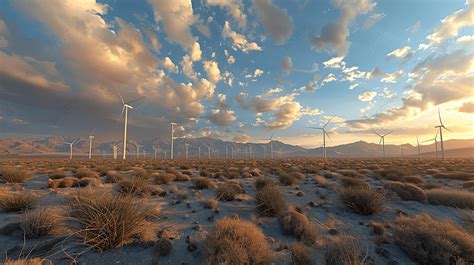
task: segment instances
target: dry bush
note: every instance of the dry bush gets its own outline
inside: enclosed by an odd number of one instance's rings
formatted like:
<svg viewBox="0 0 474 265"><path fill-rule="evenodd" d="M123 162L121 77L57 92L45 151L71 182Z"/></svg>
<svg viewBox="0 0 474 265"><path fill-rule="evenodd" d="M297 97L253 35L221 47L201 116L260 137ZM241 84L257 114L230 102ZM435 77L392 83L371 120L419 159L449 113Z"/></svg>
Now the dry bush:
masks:
<svg viewBox="0 0 474 265"><path fill-rule="evenodd" d="M215 264L272 264L273 260L273 254L263 234L256 225L248 221L242 220L235 218L224 217L217 222L209 234L206 240L206 255L204 263L208 265Z"/></svg>
<svg viewBox="0 0 474 265"><path fill-rule="evenodd" d="M298 179L292 175L285 173L281 173L279 176L279 180L282 185L290 186L299 184L298 183Z"/></svg>
<svg viewBox="0 0 474 265"><path fill-rule="evenodd" d="M204 200L200 200L200 202L204 207L205 208L215 210L217 210L218 202L216 199L202 199Z"/></svg>
<svg viewBox="0 0 474 265"><path fill-rule="evenodd" d="M182 175L179 171L178 175L177 173L176 176L175 180L178 181L189 181L191 179L189 175L183 174Z"/></svg>
<svg viewBox="0 0 474 265"><path fill-rule="evenodd" d="M105 174L104 182L107 183L117 183L125 179L125 177L121 174L115 171L107 171L106 176Z"/></svg>
<svg viewBox="0 0 474 265"><path fill-rule="evenodd" d="M63 188L80 187L81 185L80 180L74 177L65 177L67 178L55 179L48 179L48 188L55 189L59 188Z"/></svg>
<svg viewBox="0 0 474 265"><path fill-rule="evenodd" d="M448 189L434 189L427 191L427 199L430 204L450 206L465 209L474 209L474 193L469 191Z"/></svg>
<svg viewBox="0 0 474 265"><path fill-rule="evenodd" d="M153 174L153 181L155 184L159 184L159 185L163 184L167 184L170 182L175 180L176 178L176 176L172 174L167 173L165 174L161 174L157 175Z"/></svg>
<svg viewBox="0 0 474 265"><path fill-rule="evenodd" d="M2 195L0 195L0 210L8 212L17 212L26 210L32 208L35 203L36 203L37 199L37 197L29 192L25 191L21 191L23 192L18 192Z"/></svg>
<svg viewBox="0 0 474 265"><path fill-rule="evenodd" d="M369 186L369 185L364 179L360 178L353 177L349 177L341 176L343 177L339 177L339 181L340 181L343 187L348 188L368 188Z"/></svg>
<svg viewBox="0 0 474 265"><path fill-rule="evenodd" d="M211 179L204 177L194 177L192 181L192 186L196 189L200 189L198 190L210 188L215 188L215 184Z"/></svg>
<svg viewBox="0 0 474 265"><path fill-rule="evenodd" d="M26 258L17 259L15 260L7 258L4 262L3 265L39 265L54 264L50 261L45 259L39 258L30 258L32 259Z"/></svg>
<svg viewBox="0 0 474 265"><path fill-rule="evenodd" d="M30 179L31 179L32 174L30 172L12 167L1 167L0 170L0 180L2 180L9 183L22 183Z"/></svg>
<svg viewBox="0 0 474 265"><path fill-rule="evenodd" d="M261 177L256 180L255 185L257 190L261 189L266 186L270 185L274 185L274 183L272 179L267 177Z"/></svg>
<svg viewBox="0 0 474 265"><path fill-rule="evenodd" d="M421 214L413 217L400 217L395 223L393 227L394 231L394 237L397 244L410 256L417 262L421 264L431 264L435 265L448 264L462 264L461 259L467 263L474 261L474 242L472 236L466 231L460 229L455 225L448 221L438 221L425 214Z"/></svg>
<svg viewBox="0 0 474 265"><path fill-rule="evenodd" d="M470 180L474 180L474 173L466 172L450 172L448 173L441 173L433 175L433 177L442 179L459 180L466 181Z"/></svg>
<svg viewBox="0 0 474 265"><path fill-rule="evenodd" d="M338 192L344 204L352 211L359 214L364 215L369 215L373 214L380 213L384 210L384 196L382 193L375 191L371 188L345 188Z"/></svg>
<svg viewBox="0 0 474 265"><path fill-rule="evenodd" d="M289 249L291 253L292 263L292 265L311 265L315 264L315 261L312 256L311 249L302 243L297 242L290 245Z"/></svg>
<svg viewBox="0 0 474 265"><path fill-rule="evenodd" d="M135 237L146 229L147 225L146 218L152 214L152 210L145 207L130 196L115 196L108 192L96 192L87 190L79 192L71 197L69 201L71 210L68 224L75 234L84 244L99 250L115 249L133 241Z"/></svg>
<svg viewBox="0 0 474 265"><path fill-rule="evenodd" d="M465 181L463 184L463 188L466 189L470 189L474 188L474 180L469 180L471 181Z"/></svg>
<svg viewBox="0 0 474 265"><path fill-rule="evenodd" d="M325 177L320 175L317 175L313 178L316 185L321 186L327 188L331 188L332 186L332 185Z"/></svg>
<svg viewBox="0 0 474 265"><path fill-rule="evenodd" d="M357 171L353 169L342 169L337 171L338 173L348 177L357 177L358 175Z"/></svg>
<svg viewBox="0 0 474 265"><path fill-rule="evenodd" d="M117 188L118 192L126 194L135 195L145 195L148 191L149 184L146 180L142 178L137 178L135 177L130 180L124 180L117 183Z"/></svg>
<svg viewBox="0 0 474 265"><path fill-rule="evenodd" d="M411 201L426 201L427 197L426 192L422 189L415 185L409 183L395 182L389 182L384 185L384 189L394 192L398 195L401 199Z"/></svg>
<svg viewBox="0 0 474 265"><path fill-rule="evenodd" d="M42 207L27 211L23 214L23 219L20 225L23 231L26 238L37 238L45 236L51 235L56 228L57 230L60 223L60 218L57 211L53 209L49 208Z"/></svg>
<svg viewBox="0 0 474 265"><path fill-rule="evenodd" d="M285 214L280 217L280 223L284 234L289 235L294 235L297 239L301 240L306 243L311 244L315 244L318 236L318 232L315 226L311 224L306 216L302 213L300 213L290 208Z"/></svg>
<svg viewBox="0 0 474 265"><path fill-rule="evenodd" d="M286 198L284 194L278 186L274 185L267 185L262 188L256 191L256 210L259 216L263 216L274 217L279 215L283 213L286 209Z"/></svg>
<svg viewBox="0 0 474 265"><path fill-rule="evenodd" d="M361 257L362 256L362 252L356 240L352 237L343 235L340 235L329 239L326 246L325 261L327 265L360 265L365 264Z"/></svg>
<svg viewBox="0 0 474 265"><path fill-rule="evenodd" d="M303 173L297 172L291 172L291 175L295 178L299 180L303 180L305 179L305 175Z"/></svg>
<svg viewBox="0 0 474 265"><path fill-rule="evenodd" d="M216 191L216 195L218 199L218 200L225 201L230 201L234 200L236 195L241 193L243 192L242 187L238 183L230 181L224 183L217 186Z"/></svg>
<svg viewBox="0 0 474 265"><path fill-rule="evenodd" d="M380 223L372 221L370 221L369 224L373 229L376 234L380 235L384 235L385 233L384 225Z"/></svg>
<svg viewBox="0 0 474 265"><path fill-rule="evenodd" d="M396 181L403 181L404 177L406 176L406 172L398 168L388 168L380 171L379 172L380 176L385 179L387 180Z"/></svg>
<svg viewBox="0 0 474 265"><path fill-rule="evenodd" d="M85 169L82 169L78 171L74 174L74 178L75 177L79 179L86 178L98 178L99 176L99 174L97 172Z"/></svg>
<svg viewBox="0 0 474 265"><path fill-rule="evenodd" d="M410 176L405 176L403 179L404 182L412 183L415 184L419 184L427 182L421 177L416 175L412 175Z"/></svg>
<svg viewBox="0 0 474 265"><path fill-rule="evenodd" d="M65 171L55 171L53 172L49 174L48 173L49 178L54 179L61 179L67 177L68 177L68 173Z"/></svg>

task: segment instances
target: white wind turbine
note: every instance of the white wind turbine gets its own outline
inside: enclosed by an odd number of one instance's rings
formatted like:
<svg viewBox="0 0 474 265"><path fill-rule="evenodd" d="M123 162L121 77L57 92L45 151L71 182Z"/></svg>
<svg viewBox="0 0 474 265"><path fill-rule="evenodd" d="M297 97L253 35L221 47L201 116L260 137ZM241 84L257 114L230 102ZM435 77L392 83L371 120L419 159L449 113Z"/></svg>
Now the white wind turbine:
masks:
<svg viewBox="0 0 474 265"><path fill-rule="evenodd" d="M270 137L267 139L260 139L263 140L267 140L269 141L270 149L270 158L272 159L274 158L273 153L273 137L276 132L276 130L272 133L271 137Z"/></svg>
<svg viewBox="0 0 474 265"><path fill-rule="evenodd" d="M93 134L95 132L96 128L95 128L90 132L89 137L89 158L88 156L89 160L90 160L92 156L92 142L94 137Z"/></svg>
<svg viewBox="0 0 474 265"><path fill-rule="evenodd" d="M116 90L120 98L123 105L122 111L120 117L119 121L125 111L124 122L124 127L123 146L123 160L127 159L126 158L126 149L127 136L128 116L128 111L129 109L133 109L133 106L129 105L134 102L135 102L144 98L144 96L131 101L125 102L118 89L116 87Z"/></svg>
<svg viewBox="0 0 474 265"><path fill-rule="evenodd" d="M440 124L436 126L435 127L435 128L439 128L440 141L441 145L441 154L443 161L444 159L444 147L442 131L443 128L449 131L451 131L448 129L443 125L441 117L439 108L438 107L439 120Z"/></svg>
<svg viewBox="0 0 474 265"><path fill-rule="evenodd" d="M117 145L115 142L113 145L113 157L115 161L117 158Z"/></svg>
<svg viewBox="0 0 474 265"><path fill-rule="evenodd" d="M434 141L435 145L435 149L436 159L438 159L438 144L437 137L439 132L438 130L434 138L432 139L430 139L422 142L427 142Z"/></svg>
<svg viewBox="0 0 474 265"><path fill-rule="evenodd" d="M189 157L188 155L189 147L190 144L186 143L185 144L185 156L187 160Z"/></svg>
<svg viewBox="0 0 474 265"><path fill-rule="evenodd" d="M421 158L420 146L418 137L416 137L417 141L417 148L418 154L418 158Z"/></svg>
<svg viewBox="0 0 474 265"><path fill-rule="evenodd" d="M171 129L171 143L170 158L173 159L174 159L174 138L175 140L174 133L174 126L178 125L177 124L173 122L170 123Z"/></svg>
<svg viewBox="0 0 474 265"><path fill-rule="evenodd" d="M392 133L392 131L385 134L380 134L374 130L372 130L374 134L378 135L380 137L379 146L382 142L383 156L385 159L385 136L386 136Z"/></svg>
<svg viewBox="0 0 474 265"><path fill-rule="evenodd" d="M64 144L68 144L70 147L70 158L68 159L72 160L73 154L73 144L76 143L77 139L75 139L71 142L64 142Z"/></svg>
<svg viewBox="0 0 474 265"><path fill-rule="evenodd" d="M312 129L321 130L322 132L323 137L323 141L324 159L328 158L327 157L326 148L326 135L332 142L332 140L329 135L325 129L325 128L330 122L334 117L331 117L324 125L323 127L308 127Z"/></svg>

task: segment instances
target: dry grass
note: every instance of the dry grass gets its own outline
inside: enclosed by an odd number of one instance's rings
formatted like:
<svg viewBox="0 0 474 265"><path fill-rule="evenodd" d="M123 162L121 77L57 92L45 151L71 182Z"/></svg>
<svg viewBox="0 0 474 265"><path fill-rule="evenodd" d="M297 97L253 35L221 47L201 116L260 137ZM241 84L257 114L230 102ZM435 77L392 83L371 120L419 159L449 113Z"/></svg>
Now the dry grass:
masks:
<svg viewBox="0 0 474 265"><path fill-rule="evenodd" d="M294 265L311 265L315 264L315 261L312 256L311 249L302 243L297 242L290 245L289 249L291 253L292 263Z"/></svg>
<svg viewBox="0 0 474 265"><path fill-rule="evenodd" d="M259 216L263 216L274 217L279 215L283 213L286 209L286 200L285 196L279 187L275 185L268 185L256 191L256 210Z"/></svg>
<svg viewBox="0 0 474 265"><path fill-rule="evenodd" d="M471 181L465 181L463 184L463 188L466 189L473 189L474 187L474 180L469 180Z"/></svg>
<svg viewBox="0 0 474 265"><path fill-rule="evenodd" d="M349 177L343 176L338 178L341 183L343 187L348 188L357 188L355 187L362 188L368 188L369 186L369 185L363 178Z"/></svg>
<svg viewBox="0 0 474 265"><path fill-rule="evenodd" d="M281 226L284 234L289 235L293 235L300 240L306 243L311 244L316 243L319 233L315 226L310 223L308 219L305 215L294 210L290 208L285 214L281 216L280 221Z"/></svg>
<svg viewBox="0 0 474 265"><path fill-rule="evenodd" d="M31 179L32 174L30 172L12 167L1 167L0 170L0 179L6 182L11 183L23 183L28 180Z"/></svg>
<svg viewBox="0 0 474 265"><path fill-rule="evenodd" d="M394 229L394 236L397 244L410 256L417 262L421 264L431 264L435 265L448 264L462 264L461 259L467 263L474 261L474 242L472 236L467 232L458 228L456 225L448 221L438 221L427 215L418 215L414 217L401 217L395 222Z"/></svg>
<svg viewBox="0 0 474 265"><path fill-rule="evenodd" d="M37 238L50 235L59 227L61 218L56 210L50 208L46 208L42 207L27 211L23 214L23 219L20 225L23 231L26 238Z"/></svg>
<svg viewBox="0 0 474 265"><path fill-rule="evenodd" d="M285 173L283 173L279 175L279 180L282 185L291 186L296 185L298 184L298 180L295 176Z"/></svg>
<svg viewBox="0 0 474 265"><path fill-rule="evenodd" d="M212 189L216 187L216 186L212 179L211 179L204 177L196 177L192 179L192 184L195 189L200 189L198 190L210 188Z"/></svg>
<svg viewBox="0 0 474 265"><path fill-rule="evenodd" d="M146 227L146 218L153 212L142 205L129 196L115 196L111 193L105 192L81 191L70 198L70 205L71 209L69 225L77 237L81 240L83 244L90 246L98 250L102 250L115 249L133 241L135 236L143 232Z"/></svg>
<svg viewBox="0 0 474 265"><path fill-rule="evenodd" d="M433 177L442 179L459 180L467 181L470 180L474 180L474 173L464 172L450 172L448 173L441 173L433 175Z"/></svg>
<svg viewBox="0 0 474 265"><path fill-rule="evenodd" d="M327 243L326 248L325 261L327 265L361 265L365 263L362 259L362 252L356 241L353 237L345 236L346 235L341 235L330 239Z"/></svg>
<svg viewBox="0 0 474 265"><path fill-rule="evenodd" d="M147 180L140 177L135 177L129 180L124 180L117 183L117 188L118 192L126 194L135 195L146 195L149 190L148 188L150 184L147 181Z"/></svg>
<svg viewBox="0 0 474 265"><path fill-rule="evenodd" d="M430 204L451 206L463 209L474 209L474 193L469 191L460 190L444 189L433 189L428 191L427 192L427 197Z"/></svg>
<svg viewBox="0 0 474 265"><path fill-rule="evenodd" d="M218 201L215 199L202 199L204 200L200 200L200 202L204 207L205 208L215 210L217 210L218 205Z"/></svg>
<svg viewBox="0 0 474 265"><path fill-rule="evenodd" d="M426 192L422 189L415 185L409 183L395 182L389 182L384 185L384 189L391 191L397 194L401 199L411 201L426 201L427 197Z"/></svg>
<svg viewBox="0 0 474 265"><path fill-rule="evenodd" d="M259 177L255 182L255 186L257 190L261 189L266 186L270 185L274 185L274 183L272 179L267 177Z"/></svg>
<svg viewBox="0 0 474 265"><path fill-rule="evenodd" d="M228 182L218 185L216 189L216 195L218 199L218 200L225 201L231 201L235 199L236 195L242 193L243 191L241 186L237 183L232 181L228 181Z"/></svg>
<svg viewBox="0 0 474 265"><path fill-rule="evenodd" d="M3 265L45 265L54 264L48 260L40 258L34 258L28 259L30 258L12 260L7 258L4 262Z"/></svg>
<svg viewBox="0 0 474 265"><path fill-rule="evenodd" d="M212 230L209 234L206 241L206 251L204 264L208 265L215 264L272 264L273 260L273 254L262 232L251 222L234 218L225 217L217 221L217 222Z"/></svg>
<svg viewBox="0 0 474 265"><path fill-rule="evenodd" d="M316 185L321 186L327 188L331 188L332 186L332 185L325 177L320 175L317 175L313 178Z"/></svg>
<svg viewBox="0 0 474 265"><path fill-rule="evenodd" d="M37 200L36 196L30 193L25 191L21 191L3 195L0 195L0 210L7 212L17 212L26 210L32 208L34 204L35 204Z"/></svg>
<svg viewBox="0 0 474 265"><path fill-rule="evenodd" d="M382 193L375 191L371 188L347 188L340 190L339 194L344 204L352 211L359 214L364 215L368 215L380 213L384 210L384 196Z"/></svg>
<svg viewBox="0 0 474 265"><path fill-rule="evenodd" d="M78 170L73 176L79 179L86 178L98 178L99 176L99 174L97 172L86 169L80 169L82 170Z"/></svg>
<svg viewBox="0 0 474 265"><path fill-rule="evenodd" d="M106 183L116 183L121 181L125 179L125 177L121 174L115 171L107 171L107 172L105 176L104 181Z"/></svg>
<svg viewBox="0 0 474 265"><path fill-rule="evenodd" d="M151 175L153 176L153 180L155 184L160 184L158 185L167 184L172 181L176 180L176 176L172 174L166 173L167 174Z"/></svg>

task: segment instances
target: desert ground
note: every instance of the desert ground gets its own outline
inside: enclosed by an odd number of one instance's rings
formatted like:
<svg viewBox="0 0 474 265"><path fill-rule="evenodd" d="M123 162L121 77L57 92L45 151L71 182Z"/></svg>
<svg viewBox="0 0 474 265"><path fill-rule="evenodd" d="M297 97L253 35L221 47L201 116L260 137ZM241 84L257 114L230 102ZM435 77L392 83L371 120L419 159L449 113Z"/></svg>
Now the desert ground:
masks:
<svg viewBox="0 0 474 265"><path fill-rule="evenodd" d="M333 159L191 160L71 160L30 158L26 159L4 158L0 161L0 262L7 264L474 264L474 159L435 160L431 159Z"/></svg>

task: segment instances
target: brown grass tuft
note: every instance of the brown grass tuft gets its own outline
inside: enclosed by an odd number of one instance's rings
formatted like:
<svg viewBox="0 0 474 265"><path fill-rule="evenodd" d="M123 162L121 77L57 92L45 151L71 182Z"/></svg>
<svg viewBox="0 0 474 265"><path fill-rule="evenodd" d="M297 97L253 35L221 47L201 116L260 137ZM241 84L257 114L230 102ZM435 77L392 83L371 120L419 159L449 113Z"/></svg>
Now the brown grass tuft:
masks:
<svg viewBox="0 0 474 265"><path fill-rule="evenodd" d="M45 236L51 235L55 229L57 229L60 223L60 218L56 210L49 208L37 208L33 210L26 211L23 216L23 219L21 223L21 227L23 231L26 238L37 238Z"/></svg>
<svg viewBox="0 0 474 265"><path fill-rule="evenodd" d="M32 208L34 204L35 204L37 200L36 196L28 192L24 191L20 192L17 192L4 195L0 195L0 210L8 212L17 212L26 210Z"/></svg>
<svg viewBox="0 0 474 265"><path fill-rule="evenodd" d="M464 172L450 172L448 173L441 173L433 175L433 177L442 179L459 180L467 181L470 180L474 180L474 173Z"/></svg>
<svg viewBox="0 0 474 265"><path fill-rule="evenodd" d="M50 261L45 259L37 258L27 259L29 258L13 260L7 258L4 262L3 264L6 265L39 265L54 264Z"/></svg>
<svg viewBox="0 0 474 265"><path fill-rule="evenodd" d="M215 264L271 264L273 261L273 254L262 232L251 222L234 218L225 217L217 221L217 222L207 238L206 243L206 257L204 263L208 265Z"/></svg>
<svg viewBox="0 0 474 265"><path fill-rule="evenodd" d="M259 216L263 216L274 217L279 215L283 213L286 209L286 200L285 196L279 187L275 185L268 185L256 191L256 205L257 203L256 210Z"/></svg>
<svg viewBox="0 0 474 265"><path fill-rule="evenodd" d="M235 199L236 195L242 193L243 191L241 186L237 183L232 181L229 181L224 183L217 186L216 191L216 195L218 199L218 200L225 201L231 201Z"/></svg>
<svg viewBox="0 0 474 265"><path fill-rule="evenodd" d="M416 261L421 264L431 264L435 265L448 264L465 264L460 261L464 260L467 263L474 261L474 242L471 235L467 232L458 228L452 223L448 221L438 221L425 214L421 214L413 217L400 217L395 223L394 228L394 237L397 244L410 256Z"/></svg>
<svg viewBox="0 0 474 265"><path fill-rule="evenodd" d="M159 184L159 185L163 184L167 184L172 181L176 180L176 176L172 174L166 173L165 174L153 175L153 180L155 184Z"/></svg>
<svg viewBox="0 0 474 265"><path fill-rule="evenodd" d="M267 177L260 177L256 180L255 185L255 186L257 190L261 189L266 186L270 185L274 185L274 183L272 179Z"/></svg>
<svg viewBox="0 0 474 265"><path fill-rule="evenodd" d="M75 177L79 179L86 178L98 178L99 176L99 174L97 172L85 169L82 169L78 171L74 174L74 178Z"/></svg>
<svg viewBox="0 0 474 265"><path fill-rule="evenodd" d="M364 263L361 257L362 253L360 248L356 241L353 237L345 236L346 235L341 235L330 239L327 244L326 247L325 261L327 265L360 265L364 264Z"/></svg>
<svg viewBox="0 0 474 265"><path fill-rule="evenodd" d="M294 210L290 208L285 214L281 216L280 221L281 226L284 234L289 235L293 235L300 240L304 241L305 243L312 244L316 243L317 238L319 234L315 226L310 223L308 219L305 215Z"/></svg>
<svg viewBox="0 0 474 265"><path fill-rule="evenodd" d="M311 249L302 243L297 242L290 245L289 249L291 253L292 263L294 265L311 265L315 264L315 260L313 259Z"/></svg>
<svg viewBox="0 0 474 265"><path fill-rule="evenodd" d="M347 189L342 189L339 193L340 196L345 205L352 211L359 214L364 215L369 215L373 214L380 213L384 210L384 195L370 188L345 188Z"/></svg>
<svg viewBox="0 0 474 265"><path fill-rule="evenodd" d="M13 183L22 183L30 179L31 179L31 173L23 170L12 167L1 167L0 170L0 179L6 182Z"/></svg>
<svg viewBox="0 0 474 265"><path fill-rule="evenodd" d="M398 195L401 199L411 201L426 201L427 197L426 192L422 189L415 185L409 183L395 182L389 182L384 185L384 189L394 192Z"/></svg>
<svg viewBox="0 0 474 265"><path fill-rule="evenodd" d="M430 204L451 206L463 209L474 209L474 193L469 191L462 190L444 189L433 189L427 191L427 197Z"/></svg>
<svg viewBox="0 0 474 265"><path fill-rule="evenodd" d="M215 188L215 184L211 179L204 177L194 177L192 181L193 187L200 190L203 189L212 188L210 189Z"/></svg>

